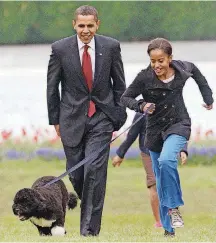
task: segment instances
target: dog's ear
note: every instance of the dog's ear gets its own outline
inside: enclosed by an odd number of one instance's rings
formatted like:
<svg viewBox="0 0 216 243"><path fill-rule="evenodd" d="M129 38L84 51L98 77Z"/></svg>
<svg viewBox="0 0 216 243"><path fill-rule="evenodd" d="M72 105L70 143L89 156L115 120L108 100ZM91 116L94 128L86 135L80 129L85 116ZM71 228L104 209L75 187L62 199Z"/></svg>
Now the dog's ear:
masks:
<svg viewBox="0 0 216 243"><path fill-rule="evenodd" d="M41 202L45 202L46 200L43 196L43 195L39 193L39 197L38 198Z"/></svg>
<svg viewBox="0 0 216 243"><path fill-rule="evenodd" d="M38 191L37 193L37 197L35 199L38 205L40 205L39 208L40 206L40 210L42 210L46 208L46 200Z"/></svg>

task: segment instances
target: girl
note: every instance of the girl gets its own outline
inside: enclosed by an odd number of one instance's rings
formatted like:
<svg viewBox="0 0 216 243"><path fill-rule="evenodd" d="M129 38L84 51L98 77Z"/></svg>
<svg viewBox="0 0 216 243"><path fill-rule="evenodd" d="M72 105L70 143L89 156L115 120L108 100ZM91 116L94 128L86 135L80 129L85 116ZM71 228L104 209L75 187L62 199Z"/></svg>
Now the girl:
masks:
<svg viewBox="0 0 216 243"><path fill-rule="evenodd" d="M174 228L183 227L184 223L178 207L184 204L182 197L180 182L177 166L177 156L184 147L189 139L191 131L191 121L189 115L185 106L182 91L187 79L191 77L196 81L205 103L203 106L208 110L213 109L213 103L212 92L205 78L194 64L189 62L172 60L172 46L166 39L158 38L150 42L147 52L150 58L150 65L139 73L133 82L124 93L121 99L122 103L129 108L138 112L148 112L147 119L145 145L149 150L153 166L154 173L156 178L156 183L160 207L160 216L162 224L165 230L165 236L175 236ZM140 95L144 96L142 100L134 99Z"/></svg>

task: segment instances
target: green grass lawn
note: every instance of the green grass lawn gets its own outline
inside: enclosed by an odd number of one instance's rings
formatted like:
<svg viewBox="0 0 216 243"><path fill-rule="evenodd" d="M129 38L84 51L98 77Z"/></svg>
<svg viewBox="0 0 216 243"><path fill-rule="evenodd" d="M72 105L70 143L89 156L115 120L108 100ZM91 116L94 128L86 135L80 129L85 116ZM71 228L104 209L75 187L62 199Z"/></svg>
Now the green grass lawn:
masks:
<svg viewBox="0 0 216 243"><path fill-rule="evenodd" d="M51 161L49 162L35 160L28 162L14 161L0 162L0 169L1 186L0 195L0 241L43 242L67 242L78 241L82 242L113 241L130 242L153 241L174 241L170 239L163 238L163 229L153 229L154 222L148 198L148 192L145 185L145 174L140 162L125 161L120 168L113 168L109 165L108 176L107 191L103 216L101 233L99 237L89 238L79 237L79 206L74 210L67 213L65 228L68 232L66 237L40 237L36 228L29 222L20 222L13 214L11 209L13 198L17 190L26 187L30 187L34 180L43 175L59 175L64 172L65 168L64 162ZM180 165L180 173L185 205L181 210L185 223L185 228L176 230L175 241L216 241L216 235L215 231L216 227L216 167L191 167L185 166L183 169ZM66 177L64 180L69 191L73 189L69 181Z"/></svg>

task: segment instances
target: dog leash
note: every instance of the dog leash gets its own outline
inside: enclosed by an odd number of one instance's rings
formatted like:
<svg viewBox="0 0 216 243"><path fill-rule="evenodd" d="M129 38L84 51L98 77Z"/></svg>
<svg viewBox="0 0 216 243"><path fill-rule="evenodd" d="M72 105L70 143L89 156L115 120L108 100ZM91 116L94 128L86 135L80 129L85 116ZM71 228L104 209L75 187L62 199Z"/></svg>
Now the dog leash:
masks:
<svg viewBox="0 0 216 243"><path fill-rule="evenodd" d="M150 105L146 111L133 123L117 136L109 142L107 143L98 150L94 152L88 157L80 161L79 163L72 167L68 170L59 176L49 182L48 183L44 185L44 187L49 186L58 181L67 175L73 172L79 168L83 165L97 158L98 155L107 147L118 138L128 130L140 121L147 113L152 107L153 109L153 105Z"/></svg>

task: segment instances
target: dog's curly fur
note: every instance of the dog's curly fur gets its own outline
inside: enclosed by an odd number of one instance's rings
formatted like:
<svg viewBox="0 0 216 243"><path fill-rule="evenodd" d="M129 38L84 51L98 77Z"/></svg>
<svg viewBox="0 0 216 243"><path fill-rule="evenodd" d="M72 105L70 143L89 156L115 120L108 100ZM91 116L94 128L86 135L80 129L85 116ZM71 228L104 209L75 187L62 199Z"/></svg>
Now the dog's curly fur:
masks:
<svg viewBox="0 0 216 243"><path fill-rule="evenodd" d="M29 219L38 229L40 235L62 235L66 234L64 227L66 211L67 207L71 209L75 208L77 204L77 197L72 193L68 193L67 189L63 181L61 180L51 185L44 187L47 183L56 177L50 176L45 176L36 180L32 186L32 188L26 188L19 190L16 194L14 198L14 202L12 207L14 215L18 216L21 221L27 220Z"/></svg>

